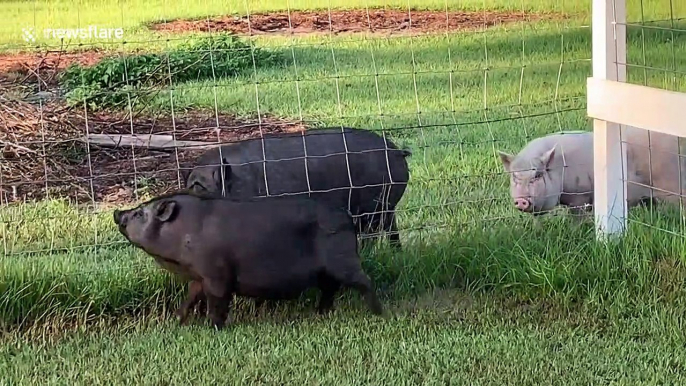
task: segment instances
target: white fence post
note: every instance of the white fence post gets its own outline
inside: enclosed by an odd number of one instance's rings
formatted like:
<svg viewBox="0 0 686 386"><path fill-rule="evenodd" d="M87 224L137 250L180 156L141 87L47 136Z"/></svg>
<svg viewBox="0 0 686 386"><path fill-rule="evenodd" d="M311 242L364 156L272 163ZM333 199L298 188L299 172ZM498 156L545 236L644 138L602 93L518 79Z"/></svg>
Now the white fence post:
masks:
<svg viewBox="0 0 686 386"><path fill-rule="evenodd" d="M625 147L621 142L621 124L595 119L594 124L594 207L596 234L599 239L605 239L609 236L621 235L625 229L627 212L625 175L626 155ZM613 81L626 82L626 0L592 0L592 54L593 78Z"/></svg>

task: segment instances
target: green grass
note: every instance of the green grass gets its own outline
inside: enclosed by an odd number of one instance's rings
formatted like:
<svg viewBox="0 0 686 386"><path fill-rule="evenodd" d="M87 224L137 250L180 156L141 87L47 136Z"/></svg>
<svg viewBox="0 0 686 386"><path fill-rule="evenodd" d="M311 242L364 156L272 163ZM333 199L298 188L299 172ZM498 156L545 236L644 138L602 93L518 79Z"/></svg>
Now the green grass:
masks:
<svg viewBox="0 0 686 386"><path fill-rule="evenodd" d="M680 299L684 289L658 286L661 275L676 274L674 281L686 279L682 274L683 238L671 237L660 229L679 230L680 218L667 212L659 214L634 210L633 219L654 225L655 229L634 226L629 234L618 246L603 246L594 242L591 224L576 224L575 220L562 217L544 219L541 225L527 217L512 216L499 220L476 217L476 213L447 205L439 211L426 206L412 213L412 222L423 217L422 230L408 228L408 212L403 212L401 223L406 247L403 251L394 253L384 248L363 250L364 266L384 295L391 298L420 293L432 288L459 288L469 291L496 291L532 299L540 298L554 300L563 304L585 301L604 303L608 296L619 303L638 300L651 304ZM2 234L9 255L3 258L0 267L0 314L7 325L29 324L59 316L67 320L106 315L118 316L150 310L158 312L177 305L184 285L160 269L146 253L123 244L112 222L110 212L89 215L81 213L66 205L60 206L54 203L24 210L22 215L3 216ZM661 266L663 260L675 266ZM465 221L469 216L476 221Z"/></svg>
<svg viewBox="0 0 686 386"><path fill-rule="evenodd" d="M21 27L33 26L37 32L47 28L74 28L80 26L93 25L112 28L121 27L125 29L126 41L146 41L154 38L142 24L151 21L167 21L179 18L196 18L211 15L231 14L244 15L261 12L311 9L362 8L381 8L386 7L408 9L408 4L413 8L442 10L446 8L446 0L412 0L408 3L404 0L294 0L245 1L235 0L228 1L214 0L201 1L187 0L178 1L150 0L109 1L105 2L90 0L68 1L64 0L26 1L11 0L0 3L0 9L8 22L0 28L0 46L5 45L16 47L26 45L22 38ZM525 0L522 7L522 1L502 0L460 0L447 2L449 9L482 10L484 7L508 10L557 11L583 12L589 9L587 0L580 3L569 0L563 9L557 0Z"/></svg>
<svg viewBox="0 0 686 386"><path fill-rule="evenodd" d="M686 358L683 330L674 331L658 322L683 323L683 315L676 315L664 308L613 325L582 311L548 310L536 303L526 304L527 308L492 299L439 293L406 303L388 320L370 317L362 307L345 307L329 317L317 317L306 313L300 316L277 311L277 317L259 314L257 322L237 314L237 325L219 333L200 326L180 328L170 321L156 320L144 323L128 320L115 327L86 328L57 344L10 339L0 348L0 371L10 384L223 384L345 385L360 384L375 385L460 384L493 385L683 384L686 373L683 363Z"/></svg>
<svg viewBox="0 0 686 386"><path fill-rule="evenodd" d="M373 319L354 293L342 294L339 311L324 319L312 315L312 294L279 307L276 313L253 316L246 301L238 303L235 326L217 335L207 327L179 328L169 319L184 293L184 285L159 269L148 255L123 243L107 210L94 211L62 200L0 207L0 325L0 379L9 383L147 383L373 384L462 383L487 384L683 384L686 247L683 239L664 230L684 234L679 214L632 210L632 219L650 224L650 228L635 223L619 244L596 244L591 225L562 216L533 219L512 209L506 178L494 150L515 152L531 138L557 131L591 128L585 116L585 80L590 74L590 35L585 14L565 23L568 28L551 22L440 36L382 39L359 37L274 37L254 39L255 44L281 56L281 63L233 77L176 84L152 103L159 110L201 108L255 118L258 97L260 113L304 121L317 125L342 124L378 129L396 129L391 136L399 145L411 147L411 183L399 209L399 223L405 248L396 254L384 248L364 250L364 265L394 316L388 320ZM155 19L244 11L242 2L135 2L35 2L8 1L0 9L16 29L35 18L36 25L123 24L136 30L143 42L152 37L140 24ZM629 63L686 72L686 34L630 30ZM630 69L630 81L685 92L686 76ZM525 9L588 11L588 2L524 1ZM521 9L520 1L465 0L450 7ZM664 19L669 2L649 2L645 19ZM251 1L251 11L284 8L285 2L276 3ZM163 40L136 46L158 50L168 48ZM0 32L0 44L16 44L15 38ZM426 1L423 6L441 9L445 1ZM359 2L331 1L331 6L356 6ZM675 3L675 15L685 14L686 8ZM291 9L302 8L306 2L291 1ZM326 7L328 2L314 1L311 7ZM122 3L128 10L121 21ZM636 15L637 0L629 8Z"/></svg>
<svg viewBox="0 0 686 386"><path fill-rule="evenodd" d="M39 32L47 28L73 28L95 25L102 28L124 28L127 47L144 47L152 40L164 41L148 31L144 24L153 21L166 21L182 18L200 18L208 16L227 14L244 15L261 12L318 9L381 8L452 10L480 11L486 9L493 9L509 11L547 11L572 13L588 24L591 0L420 0L261 0L257 1L189 0L174 1L154 0L101 1L93 0L36 0L32 1L8 0L0 3L0 11L4 16L5 22L0 27L0 51L11 49L29 48L22 36L22 27L32 27ZM663 1L627 0L628 18L632 21L667 20L671 16L683 18L686 14L686 8L678 1ZM118 42L114 45L94 40L79 42L91 45L120 49L125 48ZM59 41L46 39L39 33L36 43L59 45ZM75 42L71 42L72 49L81 47Z"/></svg>

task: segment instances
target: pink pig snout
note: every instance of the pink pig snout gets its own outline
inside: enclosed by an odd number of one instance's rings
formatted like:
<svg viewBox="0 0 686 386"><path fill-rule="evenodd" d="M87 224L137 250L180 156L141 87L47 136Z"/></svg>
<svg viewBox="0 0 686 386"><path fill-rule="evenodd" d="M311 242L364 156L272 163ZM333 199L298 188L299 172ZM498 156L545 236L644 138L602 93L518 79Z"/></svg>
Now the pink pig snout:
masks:
<svg viewBox="0 0 686 386"><path fill-rule="evenodd" d="M531 201L525 198L517 198L513 201L515 206L518 210L526 212L530 210L531 206Z"/></svg>

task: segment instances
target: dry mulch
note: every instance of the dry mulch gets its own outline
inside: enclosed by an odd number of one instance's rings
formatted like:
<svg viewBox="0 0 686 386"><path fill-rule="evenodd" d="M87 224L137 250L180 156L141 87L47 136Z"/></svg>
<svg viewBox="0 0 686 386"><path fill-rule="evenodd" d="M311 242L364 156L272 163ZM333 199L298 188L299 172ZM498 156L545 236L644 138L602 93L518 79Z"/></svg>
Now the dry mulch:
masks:
<svg viewBox="0 0 686 386"><path fill-rule="evenodd" d="M189 170L203 149L182 148L164 151L141 148L110 148L87 144L80 140L87 132L92 134L143 134L175 134L177 139L226 143L260 136L260 126L256 120L245 120L226 115L216 116L214 112L198 111L186 112L175 116L142 114L132 116L122 113L84 111L83 107L68 108L60 101L46 101L42 105L7 99L0 95L0 202L4 203L37 200L49 197L67 197L78 202L95 202L118 203L133 201L145 193L158 194L183 186L183 175L179 176L179 168ZM263 116L261 128L264 134L304 130L303 125Z"/></svg>
<svg viewBox="0 0 686 386"><path fill-rule="evenodd" d="M190 168L201 149L183 149L162 151L139 148L110 148L87 144L80 140L87 134L144 134L175 134L177 139L213 142L231 142L260 136L260 127L255 119L239 119L230 115L217 115L212 111L194 111L178 113L174 116L136 112L131 116L124 112L100 112L86 111L82 105L70 109L62 99L27 100L26 95L36 95L39 90L59 97L55 77L73 61L86 65L92 65L104 55L99 52L72 53L56 52L45 52L0 57L0 203L32 201L50 197L67 197L78 202L99 202L120 203L138 199L142 193L157 194L179 187L179 168ZM301 124L262 116L262 133L277 133L304 129Z"/></svg>
<svg viewBox="0 0 686 386"><path fill-rule="evenodd" d="M534 13L490 11L480 12L446 11L404 10L373 10L299 11L262 14L251 14L249 18L245 16L233 16L229 15L198 20L185 20L181 19L167 22L155 23L148 26L153 30L177 33L198 31L207 32L229 31L238 34L272 34L355 33L367 32L388 34L445 32L474 29L521 21L534 21L559 18L563 16L551 13Z"/></svg>
<svg viewBox="0 0 686 386"><path fill-rule="evenodd" d="M174 134L178 140L191 140L213 142L231 142L260 136L260 132L265 134L301 130L303 125L263 116L261 130L257 120L239 119L230 115L217 115L212 111L194 111L178 113L173 116L136 112L131 116L123 112L101 112L85 111L83 105L69 108L62 99L27 100L26 95L37 95L38 90L58 97L56 76L72 62L91 66L104 55L99 52L72 53L56 52L44 52L0 57L0 203L32 201L50 197L67 197L78 202L98 202L121 203L137 199L144 193L159 194L184 184L178 173L179 168L190 168L202 149L183 149L163 151L140 148L110 148L87 144L80 140L87 134L136 134Z"/></svg>

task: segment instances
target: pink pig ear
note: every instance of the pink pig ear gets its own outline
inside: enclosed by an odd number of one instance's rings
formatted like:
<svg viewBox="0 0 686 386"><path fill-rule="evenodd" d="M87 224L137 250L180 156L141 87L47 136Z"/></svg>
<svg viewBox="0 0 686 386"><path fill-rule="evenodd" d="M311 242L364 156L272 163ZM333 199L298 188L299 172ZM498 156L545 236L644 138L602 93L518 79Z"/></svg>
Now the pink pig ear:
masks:
<svg viewBox="0 0 686 386"><path fill-rule="evenodd" d="M500 158L504 168L506 172L509 172L510 170L511 163L514 157L513 155L501 151L497 151Z"/></svg>
<svg viewBox="0 0 686 386"><path fill-rule="evenodd" d="M555 151L555 146L553 146L550 150L546 151L540 158L540 159L542 163L546 168L549 167L554 157Z"/></svg>

